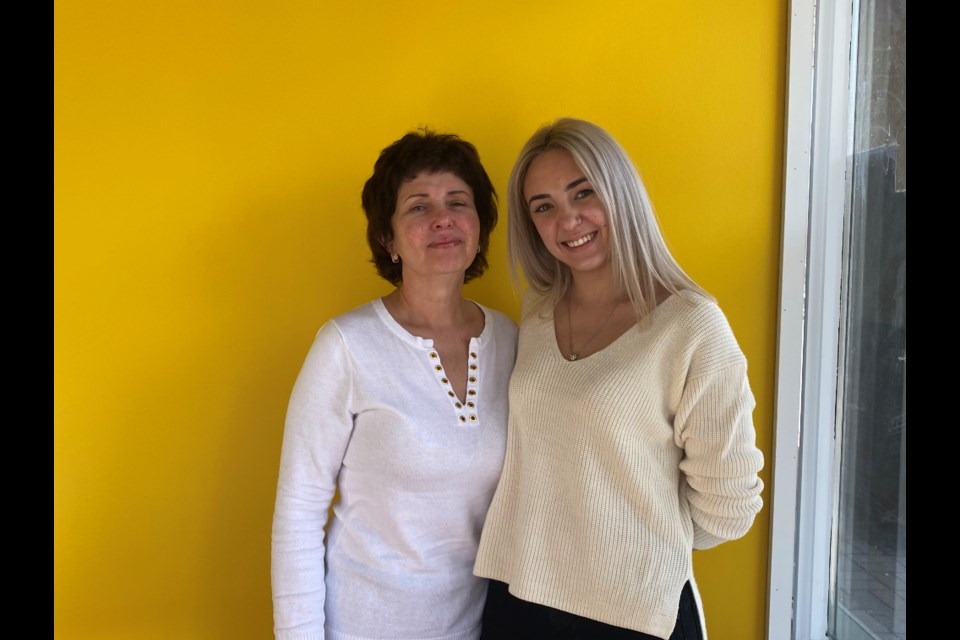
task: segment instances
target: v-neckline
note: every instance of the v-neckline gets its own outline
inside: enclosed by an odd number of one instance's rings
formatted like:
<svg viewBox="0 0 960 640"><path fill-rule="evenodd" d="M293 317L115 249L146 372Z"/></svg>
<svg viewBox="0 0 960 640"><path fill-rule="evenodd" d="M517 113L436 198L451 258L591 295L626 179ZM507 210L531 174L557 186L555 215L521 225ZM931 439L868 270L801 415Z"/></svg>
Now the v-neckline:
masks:
<svg viewBox="0 0 960 640"><path fill-rule="evenodd" d="M556 313L557 307L554 305L549 318L549 323L552 334L552 349L555 356L556 357L571 365L593 358L607 352L619 342L632 330L636 328L639 323L634 323L630 325L620 333L617 337L604 347L586 356L576 358L572 360L564 355L562 349L559 344L556 325ZM671 294L664 299L650 312L649 317L656 313L666 304L670 301L680 296L675 294Z"/></svg>
<svg viewBox="0 0 960 640"><path fill-rule="evenodd" d="M450 381L446 376L439 353L434 347L434 339L413 335L408 331L392 316L381 298L377 298L372 303L377 314L388 328L398 337L420 353L452 409L458 424L479 426L480 422L479 400L480 364L481 349L492 333L491 318L485 307L471 300L483 314L484 326L479 336L471 337L468 345L467 374L467 382L464 399L458 398Z"/></svg>

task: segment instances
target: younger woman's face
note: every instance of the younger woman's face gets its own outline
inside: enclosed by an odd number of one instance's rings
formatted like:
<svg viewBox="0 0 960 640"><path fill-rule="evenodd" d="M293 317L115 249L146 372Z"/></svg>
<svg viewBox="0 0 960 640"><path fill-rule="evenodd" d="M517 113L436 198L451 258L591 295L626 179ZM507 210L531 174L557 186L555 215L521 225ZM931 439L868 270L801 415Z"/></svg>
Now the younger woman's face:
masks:
<svg viewBox="0 0 960 640"><path fill-rule="evenodd" d="M574 277L610 270L610 249L607 211L590 183L569 152L564 149L551 149L537 156L530 164L523 186L523 196L532 220L545 246L551 254L570 268Z"/></svg>

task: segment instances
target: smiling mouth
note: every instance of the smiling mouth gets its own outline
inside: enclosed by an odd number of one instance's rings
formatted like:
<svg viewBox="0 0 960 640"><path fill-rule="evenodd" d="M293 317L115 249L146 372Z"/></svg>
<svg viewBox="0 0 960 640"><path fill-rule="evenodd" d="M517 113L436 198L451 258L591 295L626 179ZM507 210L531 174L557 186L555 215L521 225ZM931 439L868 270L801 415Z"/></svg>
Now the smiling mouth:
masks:
<svg viewBox="0 0 960 640"><path fill-rule="evenodd" d="M458 239L448 239L431 243L429 246L433 248L447 248L457 246L463 243Z"/></svg>
<svg viewBox="0 0 960 640"><path fill-rule="evenodd" d="M576 248L581 246L587 243L593 239L597 235L597 231L595 231L581 237L581 238L571 241L562 242L562 244L570 248Z"/></svg>

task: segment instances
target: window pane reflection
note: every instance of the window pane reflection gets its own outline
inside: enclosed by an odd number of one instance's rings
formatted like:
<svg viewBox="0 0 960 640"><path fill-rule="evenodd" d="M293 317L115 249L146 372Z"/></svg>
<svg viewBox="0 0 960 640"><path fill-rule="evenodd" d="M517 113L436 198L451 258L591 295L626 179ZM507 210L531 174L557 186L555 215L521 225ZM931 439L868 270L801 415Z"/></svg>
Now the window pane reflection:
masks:
<svg viewBox="0 0 960 640"><path fill-rule="evenodd" d="M846 321L842 356L839 508L833 571L835 581L831 601L831 637L843 640L906 638L906 496L905 492L906 410L906 336L905 307L906 231L905 0L860 0L855 79L855 109L845 292Z"/></svg>

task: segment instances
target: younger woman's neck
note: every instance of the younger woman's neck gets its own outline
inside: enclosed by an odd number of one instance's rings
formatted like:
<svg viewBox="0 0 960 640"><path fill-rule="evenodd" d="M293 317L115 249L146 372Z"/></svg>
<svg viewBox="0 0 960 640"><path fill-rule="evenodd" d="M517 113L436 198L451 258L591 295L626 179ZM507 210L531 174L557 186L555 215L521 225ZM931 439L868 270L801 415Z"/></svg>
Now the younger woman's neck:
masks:
<svg viewBox="0 0 960 640"><path fill-rule="evenodd" d="M625 287L617 285L611 277L593 278L581 275L574 278L569 289L566 294L568 300L577 306L607 305L622 302L629 299L629 295Z"/></svg>
<svg viewBox="0 0 960 640"><path fill-rule="evenodd" d="M567 300L578 306L614 304L629 301L630 295L626 287L615 283L612 276L604 275L593 277L582 274L574 277L570 287L565 295ZM651 309L668 298L673 293L660 283L656 283L654 293L654 299L649 301Z"/></svg>

